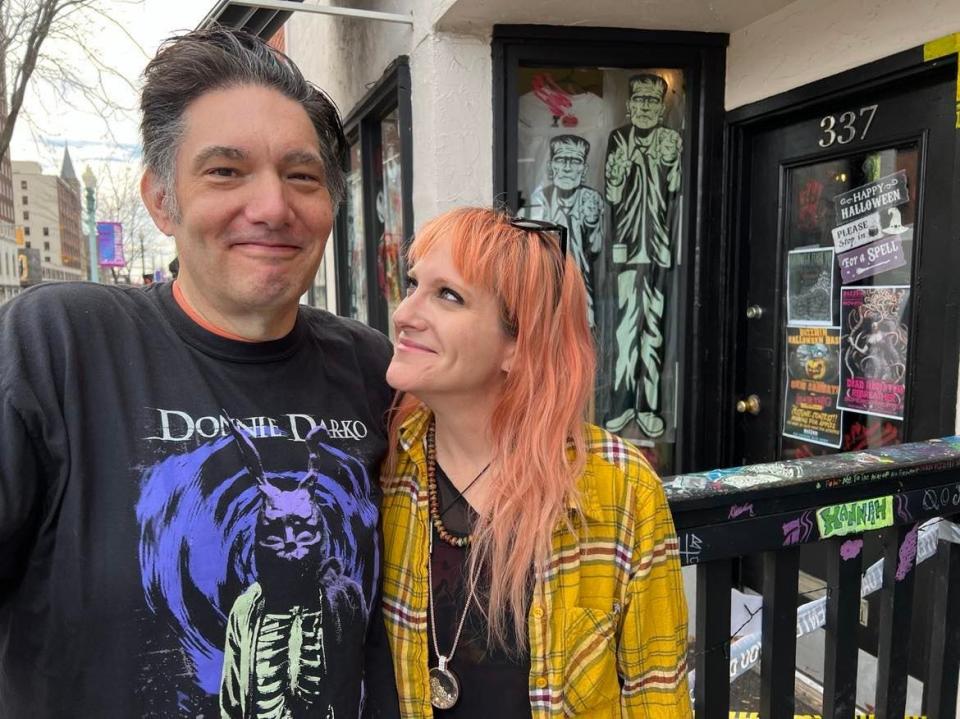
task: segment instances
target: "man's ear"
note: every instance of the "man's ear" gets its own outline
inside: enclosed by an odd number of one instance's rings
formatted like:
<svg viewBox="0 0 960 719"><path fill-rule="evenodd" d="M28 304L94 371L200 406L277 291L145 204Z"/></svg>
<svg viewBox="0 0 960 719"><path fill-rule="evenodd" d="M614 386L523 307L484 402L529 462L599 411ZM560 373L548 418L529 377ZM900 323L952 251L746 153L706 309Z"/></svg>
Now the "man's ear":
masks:
<svg viewBox="0 0 960 719"><path fill-rule="evenodd" d="M175 225L167 209L168 205L166 198L166 189L163 183L153 170L147 169L143 174L140 185L141 196L142 200L158 229L168 236L173 236Z"/></svg>

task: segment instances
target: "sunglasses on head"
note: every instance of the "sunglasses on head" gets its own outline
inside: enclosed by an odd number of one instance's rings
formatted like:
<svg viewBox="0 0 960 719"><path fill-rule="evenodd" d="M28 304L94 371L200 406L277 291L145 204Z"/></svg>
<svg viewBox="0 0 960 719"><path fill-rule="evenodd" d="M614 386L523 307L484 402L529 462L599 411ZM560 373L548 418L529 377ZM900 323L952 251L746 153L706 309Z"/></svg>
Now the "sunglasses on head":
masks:
<svg viewBox="0 0 960 719"><path fill-rule="evenodd" d="M541 235L554 234L561 253L561 258L565 261L567 253L567 228L561 225L544 221L522 218L510 218L510 225L519 229L536 232Z"/></svg>

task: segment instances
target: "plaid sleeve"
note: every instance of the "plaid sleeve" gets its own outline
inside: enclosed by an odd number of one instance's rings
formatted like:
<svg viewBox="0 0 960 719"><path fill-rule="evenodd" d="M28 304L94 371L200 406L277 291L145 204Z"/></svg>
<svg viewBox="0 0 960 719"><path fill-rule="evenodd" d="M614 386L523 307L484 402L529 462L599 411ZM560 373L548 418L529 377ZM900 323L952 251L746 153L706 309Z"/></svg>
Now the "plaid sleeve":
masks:
<svg viewBox="0 0 960 719"><path fill-rule="evenodd" d="M618 650L618 669L623 681L621 700L624 716L648 719L687 719L692 717L687 680L687 610L680 569L677 538L668 505L659 479L647 466L640 466L638 470L635 498L636 523L631 575L626 593Z"/></svg>

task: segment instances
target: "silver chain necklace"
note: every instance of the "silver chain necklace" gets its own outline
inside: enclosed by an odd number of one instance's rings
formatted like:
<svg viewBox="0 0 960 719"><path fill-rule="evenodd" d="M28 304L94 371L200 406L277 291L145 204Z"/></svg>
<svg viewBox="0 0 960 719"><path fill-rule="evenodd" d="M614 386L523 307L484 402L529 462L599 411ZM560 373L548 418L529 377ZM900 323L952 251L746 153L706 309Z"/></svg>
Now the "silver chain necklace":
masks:
<svg viewBox="0 0 960 719"><path fill-rule="evenodd" d="M433 707L444 710L452 708L459 699L460 687L458 679L449 667L459 642L469 608L474 600L476 584L472 576L468 578L470 590L449 654L445 656L439 651L434 607L435 605L432 574L433 527L429 534L428 569L428 581L430 589L429 605L431 632L434 651L438 658L438 666L429 669L430 700Z"/></svg>

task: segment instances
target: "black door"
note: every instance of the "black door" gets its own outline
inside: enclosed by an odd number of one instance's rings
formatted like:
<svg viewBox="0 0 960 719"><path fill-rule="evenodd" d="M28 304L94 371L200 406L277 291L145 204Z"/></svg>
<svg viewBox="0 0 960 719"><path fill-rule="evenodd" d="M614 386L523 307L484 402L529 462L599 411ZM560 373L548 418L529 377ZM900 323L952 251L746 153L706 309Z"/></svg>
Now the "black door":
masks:
<svg viewBox="0 0 960 719"><path fill-rule="evenodd" d="M955 196L956 55L952 61L814 100L745 134L743 159L745 212L740 227L740 292L736 308L737 366L734 427L736 463L748 464L878 446L953 434L958 350L955 327L955 262L953 212Z"/></svg>
<svg viewBox="0 0 960 719"><path fill-rule="evenodd" d="M735 250L735 377L729 410L733 417L733 464L750 464L868 448L953 434L956 408L958 349L957 324L958 201L956 55L927 64L915 50L804 89L772 111L761 106L752 118L745 112L731 117L735 193L732 240ZM823 582L824 555L815 546L802 552L801 565L811 587ZM860 634L861 648L876 654L877 607L872 597L867 606L867 621ZM924 642L913 642L911 674L922 676ZM759 586L758 565L745 560L741 578L746 585ZM928 570L917 576L918 597L930 581ZM878 548L867 546L864 560L869 563L880 557ZM914 616L916 638L930 635L916 626L925 617ZM801 604L820 595L801 596Z"/></svg>

